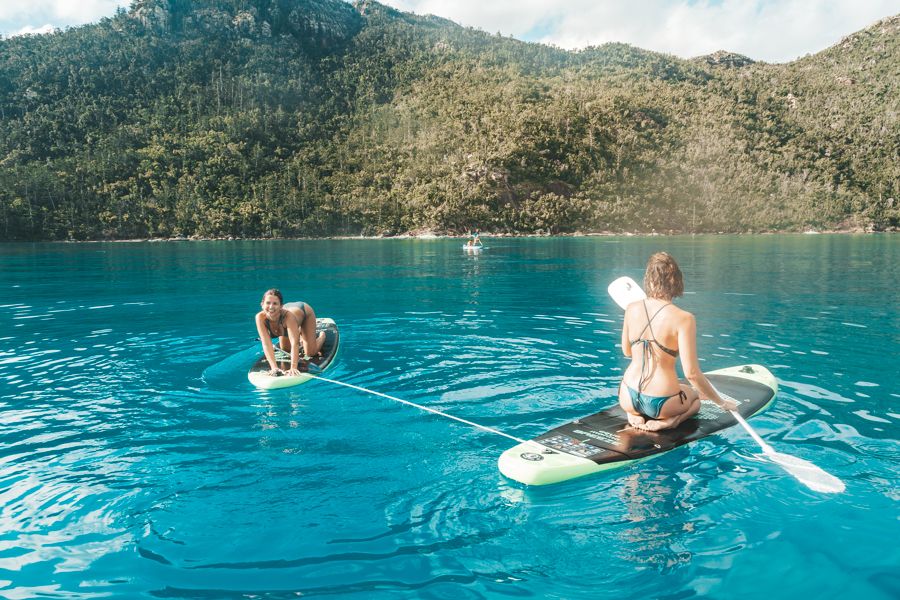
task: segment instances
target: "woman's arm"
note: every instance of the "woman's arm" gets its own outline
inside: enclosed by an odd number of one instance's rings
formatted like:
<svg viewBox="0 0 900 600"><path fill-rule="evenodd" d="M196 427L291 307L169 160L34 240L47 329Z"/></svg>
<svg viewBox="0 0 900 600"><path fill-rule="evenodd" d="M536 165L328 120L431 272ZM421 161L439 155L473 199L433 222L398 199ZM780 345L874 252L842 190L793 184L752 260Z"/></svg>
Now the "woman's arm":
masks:
<svg viewBox="0 0 900 600"><path fill-rule="evenodd" d="M678 349L680 354L682 367L685 376L691 384L699 393L701 399L710 399L725 410L735 410L738 406L731 400L723 400L703 373L699 365L699 360L697 355L696 332L696 322L694 316L686 312L678 326Z"/></svg>
<svg viewBox="0 0 900 600"><path fill-rule="evenodd" d="M257 328L258 336L261 342L265 356L269 364L271 373L279 371L275 358L274 347L271 340L270 334L265 326L266 316L261 312L256 315L255 321Z"/></svg>
<svg viewBox="0 0 900 600"><path fill-rule="evenodd" d="M622 351L625 356L630 358L632 355L630 337L628 333L628 329L627 325L628 321L628 311L626 308L625 314L623 318L622 331L621 343Z"/></svg>

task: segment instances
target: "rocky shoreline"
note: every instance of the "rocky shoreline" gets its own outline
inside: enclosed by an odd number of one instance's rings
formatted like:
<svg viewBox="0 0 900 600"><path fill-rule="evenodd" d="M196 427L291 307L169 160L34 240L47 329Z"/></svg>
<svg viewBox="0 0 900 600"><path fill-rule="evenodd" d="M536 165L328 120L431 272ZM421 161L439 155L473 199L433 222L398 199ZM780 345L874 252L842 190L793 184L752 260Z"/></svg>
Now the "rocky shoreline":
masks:
<svg viewBox="0 0 900 600"><path fill-rule="evenodd" d="M150 242L155 243L205 241L265 241L288 240L421 240L444 239L466 239L468 234L441 233L425 230L396 235L383 235L371 236L355 235L312 237L283 237L273 238L222 236L218 237L184 236L153 238L70 240L36 240L26 243L52 242L67 243L137 243ZM808 229L804 230L728 232L703 232L697 233L671 232L583 232L550 234L546 233L505 233L479 232L483 238L521 238L582 237L659 237L692 236L747 235L848 235L890 233L898 233L896 229L880 231L857 227L855 228L819 230Z"/></svg>

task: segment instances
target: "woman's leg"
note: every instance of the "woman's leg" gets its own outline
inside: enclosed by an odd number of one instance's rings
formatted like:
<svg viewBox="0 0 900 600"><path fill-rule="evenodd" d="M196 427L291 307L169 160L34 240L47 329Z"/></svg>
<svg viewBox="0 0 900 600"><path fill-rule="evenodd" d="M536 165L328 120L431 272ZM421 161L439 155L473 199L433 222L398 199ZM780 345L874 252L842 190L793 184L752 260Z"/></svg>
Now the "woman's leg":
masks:
<svg viewBox="0 0 900 600"><path fill-rule="evenodd" d="M633 427L639 427L645 424L646 420L645 417L634 408L630 395L623 381L619 388L619 404L620 406L626 414L629 424Z"/></svg>
<svg viewBox="0 0 900 600"><path fill-rule="evenodd" d="M302 303L292 302L284 304L284 309L292 314L300 325L299 331L302 342L303 336L304 312L300 307ZM291 345L290 338L286 335L279 337L279 346L286 352L290 352L292 347ZM300 358L303 359L303 345L301 342L300 351ZM303 305L307 307L307 311L309 310L308 305Z"/></svg>
<svg viewBox="0 0 900 600"><path fill-rule="evenodd" d="M298 319L303 318L300 330L306 356L315 356L320 352L325 341L325 332L320 332L317 336L316 331L316 316L314 310L309 304L305 304L306 314L305 319L302 315L302 311L298 310L301 314Z"/></svg>
<svg viewBox="0 0 900 600"><path fill-rule="evenodd" d="M688 385L681 384L681 390L683 394L668 399L663 405L657 419L647 421L642 428L649 431L658 431L676 427L689 418L697 414L700 408L699 393Z"/></svg>

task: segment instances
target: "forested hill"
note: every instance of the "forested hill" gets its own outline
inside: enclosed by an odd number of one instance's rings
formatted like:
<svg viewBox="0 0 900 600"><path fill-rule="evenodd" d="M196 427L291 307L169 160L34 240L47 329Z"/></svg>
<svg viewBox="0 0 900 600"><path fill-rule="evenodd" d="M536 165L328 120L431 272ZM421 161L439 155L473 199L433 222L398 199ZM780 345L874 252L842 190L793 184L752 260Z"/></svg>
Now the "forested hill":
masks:
<svg viewBox="0 0 900 600"><path fill-rule="evenodd" d="M492 232L656 231L665 232L764 231L847 228L888 229L900 226L900 16L883 20L820 53L780 66L725 52L687 61L617 43L571 52L464 28L444 19L404 14L371 1L307 0L137 0L130 9L95 24L49 34L0 39L0 240L107 239L186 236L265 237L398 234L412 231L461 232L473 227Z"/></svg>

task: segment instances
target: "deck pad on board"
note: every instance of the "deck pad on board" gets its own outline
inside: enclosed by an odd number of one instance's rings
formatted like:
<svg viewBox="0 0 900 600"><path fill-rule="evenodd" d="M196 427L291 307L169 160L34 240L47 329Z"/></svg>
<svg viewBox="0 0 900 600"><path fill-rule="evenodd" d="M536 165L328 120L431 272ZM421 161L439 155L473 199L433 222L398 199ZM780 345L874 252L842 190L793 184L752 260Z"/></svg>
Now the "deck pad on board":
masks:
<svg viewBox="0 0 900 600"><path fill-rule="evenodd" d="M647 432L629 427L625 413L618 405L558 427L534 439L551 448L584 457L599 463L628 459L636 459L666 451L701 438L736 424L734 417L711 402L703 402L698 414L682 423L676 428L655 432ZM769 402L774 394L770 388L756 382L731 376L708 374L709 380L720 392L723 397L732 397L739 405L739 412L747 419ZM581 444L574 448L570 445L576 439Z"/></svg>

